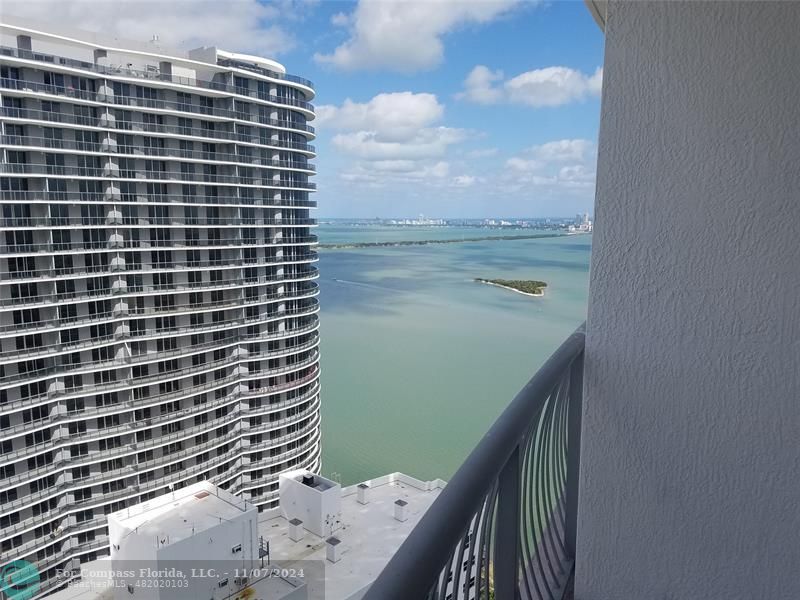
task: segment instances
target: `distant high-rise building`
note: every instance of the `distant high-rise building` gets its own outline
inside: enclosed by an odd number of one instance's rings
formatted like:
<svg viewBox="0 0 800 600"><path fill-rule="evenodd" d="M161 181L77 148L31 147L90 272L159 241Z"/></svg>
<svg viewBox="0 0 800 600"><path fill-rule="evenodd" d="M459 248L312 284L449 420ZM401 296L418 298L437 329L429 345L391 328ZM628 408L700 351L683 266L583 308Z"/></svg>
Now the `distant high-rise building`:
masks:
<svg viewBox="0 0 800 600"><path fill-rule="evenodd" d="M79 32L43 33L40 27L7 22L0 27L2 161L0 172L3 234L0 256L0 567L17 558L33 562L41 573L44 593L58 585L56 569L69 569L108 552L106 514L206 478L264 510L278 505L278 473L292 468L320 469L317 271L309 176L313 174L312 85L270 60L207 47L186 53L164 51L153 44L129 44Z"/></svg>
<svg viewBox="0 0 800 600"><path fill-rule="evenodd" d="M573 225L569 225L566 230L570 233L589 233L593 231L593 223L590 218L588 213L577 214Z"/></svg>

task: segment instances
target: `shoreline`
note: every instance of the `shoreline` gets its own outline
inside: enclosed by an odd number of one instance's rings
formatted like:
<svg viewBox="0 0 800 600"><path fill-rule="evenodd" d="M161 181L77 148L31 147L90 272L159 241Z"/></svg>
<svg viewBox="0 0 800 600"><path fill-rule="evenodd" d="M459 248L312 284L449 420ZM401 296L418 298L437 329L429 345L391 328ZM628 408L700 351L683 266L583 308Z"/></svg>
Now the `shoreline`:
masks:
<svg viewBox="0 0 800 600"><path fill-rule="evenodd" d="M535 293L525 292L512 287L501 284L495 283L486 280L476 279L474 280L480 283L501 288L530 297L544 297L544 291L539 293Z"/></svg>
<svg viewBox="0 0 800 600"><path fill-rule="evenodd" d="M454 239L410 240L403 240L388 242L358 242L328 243L318 244L316 248L323 249L351 249L377 247L393 247L461 243L485 241L506 241L536 239L543 239L559 237L563 237L567 234L561 233L543 233L534 235L494 236L488 236L468 238Z"/></svg>

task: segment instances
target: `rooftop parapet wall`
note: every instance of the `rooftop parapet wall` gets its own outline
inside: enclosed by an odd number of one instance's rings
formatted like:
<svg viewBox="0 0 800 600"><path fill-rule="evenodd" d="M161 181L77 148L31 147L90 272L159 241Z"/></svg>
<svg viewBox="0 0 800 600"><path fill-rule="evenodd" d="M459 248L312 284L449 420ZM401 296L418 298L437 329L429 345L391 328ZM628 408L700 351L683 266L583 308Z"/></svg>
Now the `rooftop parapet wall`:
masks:
<svg viewBox="0 0 800 600"><path fill-rule="evenodd" d="M216 73L232 71L248 77L277 80L285 84L300 87L309 99L313 97L313 83L307 79L288 74L282 64L269 58L231 52L215 47L203 47L188 51L164 47L157 39L147 42L123 39L61 26L54 32L51 24L45 24L31 20L3 15L0 25L0 46L18 48L18 36L31 38L32 48L26 43L22 49L65 57L83 62L144 71L154 69L163 63L169 65L172 75L180 77L212 80Z"/></svg>

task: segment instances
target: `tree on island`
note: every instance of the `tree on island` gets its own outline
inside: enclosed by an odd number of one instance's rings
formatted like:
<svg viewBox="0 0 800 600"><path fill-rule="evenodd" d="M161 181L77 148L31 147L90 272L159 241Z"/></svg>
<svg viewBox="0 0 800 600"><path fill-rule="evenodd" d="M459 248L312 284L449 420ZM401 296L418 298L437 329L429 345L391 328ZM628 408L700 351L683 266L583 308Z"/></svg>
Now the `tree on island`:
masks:
<svg viewBox="0 0 800 600"><path fill-rule="evenodd" d="M508 288L528 294L537 295L542 295L547 286L546 282L535 280L518 280L492 279L476 278L475 281L483 283L486 283Z"/></svg>

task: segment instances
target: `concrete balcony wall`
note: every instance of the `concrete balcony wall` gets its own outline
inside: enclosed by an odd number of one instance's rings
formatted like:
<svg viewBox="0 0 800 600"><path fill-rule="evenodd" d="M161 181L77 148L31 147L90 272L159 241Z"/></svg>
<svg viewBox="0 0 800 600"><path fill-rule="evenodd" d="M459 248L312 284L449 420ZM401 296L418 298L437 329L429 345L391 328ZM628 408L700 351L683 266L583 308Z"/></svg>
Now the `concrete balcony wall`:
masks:
<svg viewBox="0 0 800 600"><path fill-rule="evenodd" d="M577 600L705 599L792 600L800 597L800 509L800 401L800 240L796 221L800 191L800 8L795 2L612 2L608 5L604 82L588 325L575 592Z"/></svg>

